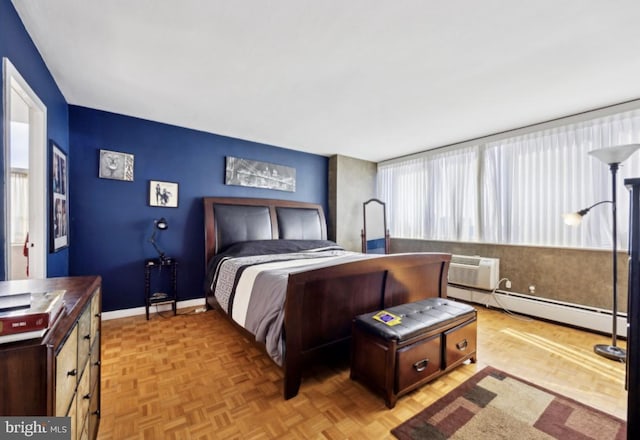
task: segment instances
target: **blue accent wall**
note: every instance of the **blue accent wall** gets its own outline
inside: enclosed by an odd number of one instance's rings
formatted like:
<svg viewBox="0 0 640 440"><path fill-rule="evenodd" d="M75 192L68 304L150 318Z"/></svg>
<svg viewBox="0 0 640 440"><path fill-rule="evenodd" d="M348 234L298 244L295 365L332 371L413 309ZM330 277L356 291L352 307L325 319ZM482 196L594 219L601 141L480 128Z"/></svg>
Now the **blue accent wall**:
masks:
<svg viewBox="0 0 640 440"><path fill-rule="evenodd" d="M21 21L10 0L0 0L0 57L7 57L32 89L47 107L47 137L56 141L63 151L68 152L68 108L67 103ZM64 249L56 253L48 253L47 264L47 272L49 277L64 276L68 274L69 268L69 249ZM0 250L5 247L4 224L4 210L0 218ZM6 279L5 269L4 252L0 251L0 279ZM0 153L0 173L4 175L4 155ZM4 207L4 189L0 193L0 207ZM0 140L4 140L3 124L0 123ZM4 109L0 104L0 121L4 119ZM46 188L41 189L48 193ZM48 240L46 244L48 250ZM0 94L4 93L3 89Z"/></svg>
<svg viewBox="0 0 640 440"><path fill-rule="evenodd" d="M202 197L211 196L274 198L318 203L327 208L328 158L281 148L76 106L69 106L70 142L70 210L71 222L70 275L100 274L103 278L103 309L107 311L144 306L144 259L158 257L148 240L153 231L153 220L165 216L170 227L158 234L158 243L168 256L178 259L178 300L202 298L204 294L204 217ZM296 192L289 192L224 185L226 155L284 165L297 169ZM129 153L135 156L133 182L98 178L99 149ZM149 206L149 179L179 183L178 208Z"/></svg>
<svg viewBox="0 0 640 440"><path fill-rule="evenodd" d="M148 239L152 232L153 220L163 216L169 221L169 229L159 235L158 244L180 263L178 278L179 300L202 297L204 274L204 238L202 196L228 196L274 198L314 202L327 207L328 159L324 157L85 108L68 105L22 23L10 0L0 0L0 57L7 57L47 107L47 138L55 141L60 148L68 154L69 168L69 184L70 246L55 253L47 253L48 277L72 275L100 274L103 278L103 306L105 311L144 306L144 259L155 257L155 252ZM295 193L223 185L226 155L270 162L297 168L297 188ZM135 154L135 181L125 182L98 178L98 157L100 148ZM179 183L179 208L148 207L148 183L149 179ZM0 251L0 279L6 279L4 253ZM0 246L4 247L4 211L0 217ZM4 206L4 191L0 191L0 206ZM3 157L0 153L0 173L4 171ZM0 123L0 139L4 138L3 127ZM0 105L0 118L5 117Z"/></svg>

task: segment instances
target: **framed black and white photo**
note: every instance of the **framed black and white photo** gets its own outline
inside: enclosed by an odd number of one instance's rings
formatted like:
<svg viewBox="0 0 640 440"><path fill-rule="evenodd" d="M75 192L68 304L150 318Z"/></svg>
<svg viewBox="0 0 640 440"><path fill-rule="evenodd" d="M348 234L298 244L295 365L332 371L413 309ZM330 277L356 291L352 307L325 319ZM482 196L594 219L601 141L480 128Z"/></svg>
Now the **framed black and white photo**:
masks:
<svg viewBox="0 0 640 440"><path fill-rule="evenodd" d="M100 150L99 165L99 177L101 178L128 181L134 181L134 155L126 153L107 150Z"/></svg>
<svg viewBox="0 0 640 440"><path fill-rule="evenodd" d="M69 211L68 196L69 192L68 183L68 165L67 156L54 141L50 141L50 192L51 196L50 217L50 249L52 253L69 246Z"/></svg>
<svg viewBox="0 0 640 440"><path fill-rule="evenodd" d="M296 169L291 167L264 162L227 156L226 159L226 165L225 184L271 189L291 192L295 192L296 188Z"/></svg>
<svg viewBox="0 0 640 440"><path fill-rule="evenodd" d="M149 191L149 206L166 207L178 207L178 183L171 182L150 180Z"/></svg>

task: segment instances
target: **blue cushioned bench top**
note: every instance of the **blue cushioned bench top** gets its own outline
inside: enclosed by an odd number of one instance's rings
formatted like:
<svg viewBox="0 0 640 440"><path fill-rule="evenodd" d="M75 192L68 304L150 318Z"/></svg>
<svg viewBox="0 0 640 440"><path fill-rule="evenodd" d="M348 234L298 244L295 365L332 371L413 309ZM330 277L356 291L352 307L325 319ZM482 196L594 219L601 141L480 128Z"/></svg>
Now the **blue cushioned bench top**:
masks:
<svg viewBox="0 0 640 440"><path fill-rule="evenodd" d="M385 339L394 339L402 341L427 332L433 329L444 326L462 317L466 317L470 319L476 315L476 310L472 306L442 298L431 298L384 309L387 312L400 317L401 323L391 326L372 318L379 312L368 313L360 315L355 318L355 323L362 328Z"/></svg>

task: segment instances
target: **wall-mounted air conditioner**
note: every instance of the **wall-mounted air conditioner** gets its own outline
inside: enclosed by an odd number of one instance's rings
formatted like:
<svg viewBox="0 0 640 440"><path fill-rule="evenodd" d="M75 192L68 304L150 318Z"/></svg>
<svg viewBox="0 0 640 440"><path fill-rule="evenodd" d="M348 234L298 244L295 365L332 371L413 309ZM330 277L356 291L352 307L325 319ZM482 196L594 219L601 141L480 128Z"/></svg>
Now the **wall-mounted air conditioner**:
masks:
<svg viewBox="0 0 640 440"><path fill-rule="evenodd" d="M448 277L448 282L452 284L471 287L486 290L492 290L497 287L499 280L499 258L489 258L474 256L452 255Z"/></svg>

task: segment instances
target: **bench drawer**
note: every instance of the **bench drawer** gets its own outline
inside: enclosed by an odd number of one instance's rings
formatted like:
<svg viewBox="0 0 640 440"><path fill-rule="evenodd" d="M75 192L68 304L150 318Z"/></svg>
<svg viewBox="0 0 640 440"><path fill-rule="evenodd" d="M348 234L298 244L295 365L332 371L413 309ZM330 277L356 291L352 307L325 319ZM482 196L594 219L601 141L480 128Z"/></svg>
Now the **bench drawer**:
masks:
<svg viewBox="0 0 640 440"><path fill-rule="evenodd" d="M433 375L438 373L441 367L441 336L438 334L428 339L422 340L409 346L397 350L396 386L396 392L400 392L408 388L429 378Z"/></svg>
<svg viewBox="0 0 640 440"><path fill-rule="evenodd" d="M471 357L475 354L476 350L477 319L474 319L461 325L449 330L444 333L445 357L444 367L449 368L458 364Z"/></svg>

